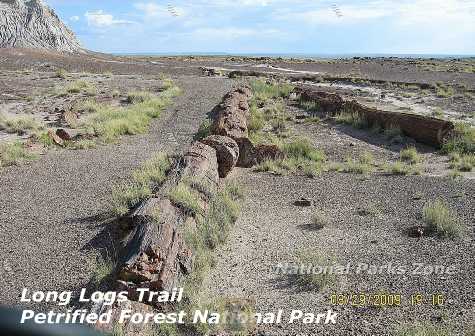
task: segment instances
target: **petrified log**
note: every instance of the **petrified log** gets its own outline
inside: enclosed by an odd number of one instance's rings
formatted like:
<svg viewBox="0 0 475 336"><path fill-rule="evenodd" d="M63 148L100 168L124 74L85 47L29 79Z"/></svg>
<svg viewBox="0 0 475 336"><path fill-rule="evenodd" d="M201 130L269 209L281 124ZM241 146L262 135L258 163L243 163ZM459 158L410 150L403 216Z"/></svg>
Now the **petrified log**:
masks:
<svg viewBox="0 0 475 336"><path fill-rule="evenodd" d="M332 115L344 111L353 113L357 113L370 125L378 125L384 128L389 128L398 127L406 135L419 142L438 147L443 144L444 140L450 136L454 129L453 123L448 121L420 115L396 112L385 111L364 106L356 101L345 101L337 94L328 93L309 88L300 88L295 91L300 93L302 100L315 102L320 108L322 112Z"/></svg>
<svg viewBox="0 0 475 336"><path fill-rule="evenodd" d="M318 110L323 113L331 114L335 114L341 111L344 105L344 101L338 94L334 94L326 92L309 89L296 88L296 93L300 95L300 99L304 101L313 102L318 106Z"/></svg>
<svg viewBox="0 0 475 336"><path fill-rule="evenodd" d="M226 94L223 99L223 102L216 107L213 112L214 116L214 120L211 129L211 134L226 136L235 140L239 147L239 157L237 165L243 167L249 167L253 165L255 161L254 156L254 147L248 138L248 134L247 121L250 115L249 106L248 101L252 94L250 89L247 87L241 87Z"/></svg>
<svg viewBox="0 0 475 336"><path fill-rule="evenodd" d="M217 155L215 149L201 142L194 142L189 148L183 157L182 164L178 165L177 168L181 180L188 181L190 180L202 182L210 186L211 188L216 189L219 181L218 166Z"/></svg>
<svg viewBox="0 0 475 336"><path fill-rule="evenodd" d="M235 166L238 160L239 156L239 147L237 143L231 138L224 136L216 135L212 135L200 141L205 144L215 149L216 150L219 176L224 179Z"/></svg>
<svg viewBox="0 0 475 336"><path fill-rule="evenodd" d="M250 114L248 101L251 96L251 90L247 87L241 87L230 92L225 95L222 102L217 106L213 112L214 116L214 120L210 130L212 134L227 136L234 139L248 136L247 119Z"/></svg>
<svg viewBox="0 0 475 336"><path fill-rule="evenodd" d="M362 105L355 101L345 103L344 109L347 111L355 112L361 115L369 125L379 125L385 128L389 128L396 127L400 128L403 133L417 141L428 145L438 147L442 145L446 139L452 135L455 126L452 122L435 118L413 114L385 111L367 107Z"/></svg>
<svg viewBox="0 0 475 336"><path fill-rule="evenodd" d="M126 287L131 291L138 287L156 290L170 290L177 286L182 277L192 271L192 252L187 246L180 232L185 222L190 221L189 217L168 199L166 193L144 201L129 216L134 228L127 241L122 258L122 265L118 277L122 287ZM216 152L212 147L199 142L194 142L177 165L163 187L171 188L178 183L183 182L199 181L198 184L205 183L212 192L217 189L219 179ZM206 205L206 199L200 200Z"/></svg>

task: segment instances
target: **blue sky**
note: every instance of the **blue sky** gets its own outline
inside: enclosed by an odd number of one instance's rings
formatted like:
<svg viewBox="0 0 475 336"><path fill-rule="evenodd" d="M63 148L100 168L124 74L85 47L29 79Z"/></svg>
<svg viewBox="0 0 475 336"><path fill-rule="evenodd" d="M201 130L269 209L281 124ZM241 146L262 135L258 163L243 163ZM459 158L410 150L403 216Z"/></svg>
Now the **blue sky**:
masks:
<svg viewBox="0 0 475 336"><path fill-rule="evenodd" d="M411 54L475 54L475 0L374 0L370 1L354 0L330 0L177 0L173 1L145 0L45 0L73 30L86 48L102 52L131 53L216 52L239 53L308 53L315 54L368 53Z"/></svg>

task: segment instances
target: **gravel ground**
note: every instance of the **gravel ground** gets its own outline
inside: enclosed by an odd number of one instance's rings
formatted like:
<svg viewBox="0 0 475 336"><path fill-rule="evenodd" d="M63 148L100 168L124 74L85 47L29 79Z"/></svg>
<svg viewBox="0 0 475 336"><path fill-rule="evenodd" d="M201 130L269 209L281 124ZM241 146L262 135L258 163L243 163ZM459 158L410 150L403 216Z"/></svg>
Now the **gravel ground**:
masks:
<svg viewBox="0 0 475 336"><path fill-rule="evenodd" d="M260 335L389 335L395 326L404 322L427 321L453 326L460 336L473 325L475 306L473 297L475 282L472 275L474 250L473 235L475 185L469 180L459 182L435 177L387 177L374 175L365 180L353 174L327 173L313 180L294 176L279 177L243 169L234 175L247 189L247 200L227 244L218 251L218 261L207 282L210 295L237 298L251 298L257 300L257 312L273 312L283 308L287 317L293 308L313 313L324 313L330 308L338 313L336 325L305 325L301 323L259 326ZM292 279L271 270L277 263L294 262L297 253L304 249L310 249L334 256L338 265L363 263L380 266L391 263L412 269L412 263L454 265L457 271L455 275L389 275L385 273L374 275L351 273L338 276L334 284L321 291L302 289ZM469 228L467 235L457 241L438 239L434 237L410 238L405 230L421 223L421 214L424 204L439 197L447 201ZM371 293L388 292L403 295L403 306L386 308L368 307L332 306L329 299L333 293ZM428 303L411 307L410 296L418 293L425 295L442 294L447 298L444 306L436 307ZM315 210L323 211L330 223L322 230L309 230L308 226ZM294 206L293 201L305 197L314 201L314 206L306 208ZM377 209L373 215L361 216L360 209ZM422 195L420 200L414 200L415 194Z"/></svg>
<svg viewBox="0 0 475 336"><path fill-rule="evenodd" d="M87 284L95 268L97 258L110 239L103 224L110 209L111 187L130 175L131 171L156 152L162 150L169 152L182 150L190 140L207 113L219 102L224 94L232 88L232 80L225 79L191 77L175 78L175 83L184 90L184 94L176 99L176 103L158 120L153 124L150 134L126 137L117 145L99 147L93 150L75 151L62 150L51 152L37 161L25 166L0 169L0 242L1 269L0 286L0 304L18 306L22 288L33 290L76 290ZM35 305L36 309L47 310L46 305Z"/></svg>

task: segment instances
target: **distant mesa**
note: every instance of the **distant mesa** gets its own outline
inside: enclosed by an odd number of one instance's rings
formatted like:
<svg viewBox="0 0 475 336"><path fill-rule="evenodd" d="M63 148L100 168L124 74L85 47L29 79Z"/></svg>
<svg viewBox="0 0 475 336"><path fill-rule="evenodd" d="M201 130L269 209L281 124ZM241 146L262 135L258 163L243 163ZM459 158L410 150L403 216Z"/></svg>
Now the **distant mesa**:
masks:
<svg viewBox="0 0 475 336"><path fill-rule="evenodd" d="M42 0L0 0L0 48L30 48L54 50L62 52L77 52L82 50L81 45L74 34L61 20L52 9L45 4Z"/></svg>

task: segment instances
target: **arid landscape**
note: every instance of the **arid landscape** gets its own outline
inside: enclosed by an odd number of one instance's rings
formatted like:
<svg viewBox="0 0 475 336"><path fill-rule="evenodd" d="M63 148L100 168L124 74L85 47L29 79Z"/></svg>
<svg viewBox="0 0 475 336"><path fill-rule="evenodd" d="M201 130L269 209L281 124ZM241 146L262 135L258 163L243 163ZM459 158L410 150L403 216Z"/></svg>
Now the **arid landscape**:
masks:
<svg viewBox="0 0 475 336"><path fill-rule="evenodd" d="M475 57L350 56L346 57L195 55L167 56L111 54L88 51L65 23L73 24L91 44L87 30L101 42L112 26L126 27L124 42L139 25L137 13L123 20L101 10L87 10L64 21L43 0L0 0L0 283L0 335L224 336L245 335L273 336L336 335L374 336L475 336L474 220L475 214ZM145 10L144 22L153 26L153 19L164 12L175 20L188 13L171 5L135 3L133 11ZM329 9L334 18L322 20L346 20L347 8L332 4ZM252 34L252 29L226 31L238 39ZM356 8L356 18L376 12ZM205 29L203 34L217 34L215 30Z"/></svg>
<svg viewBox="0 0 475 336"><path fill-rule="evenodd" d="M284 156L262 161L250 168L235 168L226 179L238 184L244 195L240 212L227 237L211 248L212 266L203 274L199 291L194 283L193 300L207 306L226 299L246 301L257 313L304 308L316 312L331 308L340 315L337 325L274 324L253 326L248 332L263 335L287 335L327 333L333 335L391 335L404 325L430 325L458 335L473 331L473 227L474 219L473 148L474 74L462 70L473 67L472 61L433 61L371 60L311 61L231 58L132 58L84 55L67 57L55 53L5 49L0 52L2 90L2 162L1 181L3 281L2 302L15 307L23 287L45 290L56 288L75 290L110 285L118 266L123 232L117 220L117 186L129 182L134 170L159 151L171 156L182 155L193 139L206 137L206 121L226 93L245 84L251 87L248 125L250 142L278 147ZM356 100L363 105L397 113L417 114L466 125L469 130L462 147L432 146L406 136L404 130L370 127L339 111L329 115L316 101L302 101L298 88L338 94L345 100ZM280 263L342 264L401 265L411 270L414 264L454 266L455 274L343 274L327 278L309 275L284 275L275 270ZM149 127L112 131L90 122L107 107L125 110L152 98L147 96L166 97L162 112L146 121ZM402 296L401 305L355 304L332 302L332 295L358 294L371 296L380 293ZM445 211L446 228L432 227L429 208ZM432 295L442 295L445 301L440 306L432 304ZM417 305L410 301L419 294L428 300ZM17 145L19 153L9 154L8 143ZM448 72L449 64L461 67ZM210 332L181 330L186 333ZM64 130L67 138L56 130Z"/></svg>

